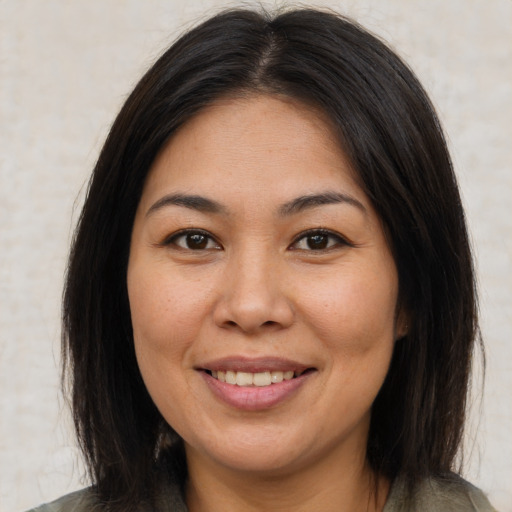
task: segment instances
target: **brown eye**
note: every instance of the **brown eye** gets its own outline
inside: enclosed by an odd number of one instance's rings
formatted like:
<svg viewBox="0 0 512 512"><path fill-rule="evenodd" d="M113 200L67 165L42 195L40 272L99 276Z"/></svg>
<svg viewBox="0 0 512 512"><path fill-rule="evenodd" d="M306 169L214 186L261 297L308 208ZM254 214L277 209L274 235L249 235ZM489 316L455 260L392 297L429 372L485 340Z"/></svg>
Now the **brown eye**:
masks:
<svg viewBox="0 0 512 512"><path fill-rule="evenodd" d="M306 243L309 249L314 250L326 249L329 243L329 239L328 235L322 234L317 234L315 235L311 235L306 237Z"/></svg>
<svg viewBox="0 0 512 512"><path fill-rule="evenodd" d="M187 232L181 232L171 237L166 243L166 245L174 245L180 248L190 250L197 251L213 249L219 249L221 248L218 243L214 240L212 236L205 232L197 231L189 231Z"/></svg>
<svg viewBox="0 0 512 512"><path fill-rule="evenodd" d="M187 248L195 250L200 249L205 249L208 244L208 239L205 235L201 234L190 234L185 236L185 241Z"/></svg>
<svg viewBox="0 0 512 512"><path fill-rule="evenodd" d="M310 251L322 251L332 249L338 247L352 245L338 234L329 231L319 230L312 230L299 236L292 245L291 249L295 250Z"/></svg>

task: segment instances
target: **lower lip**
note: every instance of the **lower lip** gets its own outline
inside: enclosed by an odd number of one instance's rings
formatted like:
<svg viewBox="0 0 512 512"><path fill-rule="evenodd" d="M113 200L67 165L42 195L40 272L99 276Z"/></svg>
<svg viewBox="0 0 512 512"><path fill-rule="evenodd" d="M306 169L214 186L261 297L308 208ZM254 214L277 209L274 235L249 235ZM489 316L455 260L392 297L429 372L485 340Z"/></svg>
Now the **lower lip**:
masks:
<svg viewBox="0 0 512 512"><path fill-rule="evenodd" d="M280 383L260 387L256 386L249 386L245 387L222 382L203 371L201 373L211 391L221 400L232 407L242 410L249 411L255 411L264 410L275 406L283 402L292 396L301 388L314 372L308 372L299 376L289 380L285 380Z"/></svg>

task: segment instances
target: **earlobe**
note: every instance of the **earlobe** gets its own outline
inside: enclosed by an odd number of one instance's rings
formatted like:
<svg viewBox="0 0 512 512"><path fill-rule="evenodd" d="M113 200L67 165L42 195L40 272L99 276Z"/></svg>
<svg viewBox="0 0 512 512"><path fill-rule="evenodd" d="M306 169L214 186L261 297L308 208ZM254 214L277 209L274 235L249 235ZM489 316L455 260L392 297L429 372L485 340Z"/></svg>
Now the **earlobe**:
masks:
<svg viewBox="0 0 512 512"><path fill-rule="evenodd" d="M406 308L399 308L396 316L395 329L395 340L399 340L405 338L409 334L411 322L410 319L410 314L406 310Z"/></svg>

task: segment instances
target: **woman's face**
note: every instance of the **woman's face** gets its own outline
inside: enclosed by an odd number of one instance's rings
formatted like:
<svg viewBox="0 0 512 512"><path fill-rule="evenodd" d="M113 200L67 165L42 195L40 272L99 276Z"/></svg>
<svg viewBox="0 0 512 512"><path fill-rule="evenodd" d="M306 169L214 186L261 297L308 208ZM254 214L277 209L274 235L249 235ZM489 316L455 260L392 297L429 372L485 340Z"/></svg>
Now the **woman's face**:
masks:
<svg viewBox="0 0 512 512"><path fill-rule="evenodd" d="M188 460L200 464L266 474L293 471L336 457L340 460L364 461L371 406L387 373L395 340L403 330L397 319L398 274L381 223L326 123L316 114L300 104L268 96L218 101L185 124L158 155L146 182L133 227L128 273L128 288L137 360L147 389L164 418L184 439Z"/></svg>

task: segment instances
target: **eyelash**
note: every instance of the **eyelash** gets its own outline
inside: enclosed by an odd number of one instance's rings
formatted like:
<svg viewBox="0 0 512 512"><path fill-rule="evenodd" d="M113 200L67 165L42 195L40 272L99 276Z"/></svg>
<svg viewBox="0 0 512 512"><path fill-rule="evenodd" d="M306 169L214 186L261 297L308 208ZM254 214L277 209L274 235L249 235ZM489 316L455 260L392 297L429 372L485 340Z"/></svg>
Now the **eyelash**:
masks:
<svg viewBox="0 0 512 512"><path fill-rule="evenodd" d="M329 230L316 228L300 233L295 239L290 246L290 250L299 250L309 252L323 252L331 250L341 246L347 246L354 247L354 245L340 235ZM166 246L173 245L181 249L193 251L214 250L218 250L223 249L211 234L206 231L195 229L186 229L173 234L165 239L161 245ZM324 247L310 248L301 248L296 246L304 239L308 244L308 238L311 239L314 237L327 238L327 245ZM180 245L177 241L181 238L184 238L186 243L187 237L194 237L204 237L200 242L206 242L205 245L193 248ZM216 245L213 247L208 247L212 242ZM328 239L334 240L334 243L330 243Z"/></svg>
<svg viewBox="0 0 512 512"><path fill-rule="evenodd" d="M185 250L196 251L209 250L213 249L217 250L222 249L220 245L211 234L206 231L195 229L188 229L186 230L182 230L169 236L162 242L161 246L168 246L173 245L181 249ZM215 243L216 247L199 247L193 248L179 245L177 242L180 238L193 237L191 236L196 236L205 237L207 246L211 241Z"/></svg>
<svg viewBox="0 0 512 512"><path fill-rule="evenodd" d="M339 234L325 229L318 228L304 231L298 235L290 246L291 250L302 250L310 252L323 252L332 250L341 246L348 246L353 247L355 246ZM326 237L336 241L328 246L314 249L310 247L308 249L295 247L300 241L317 236ZM329 239L326 243L329 244Z"/></svg>

